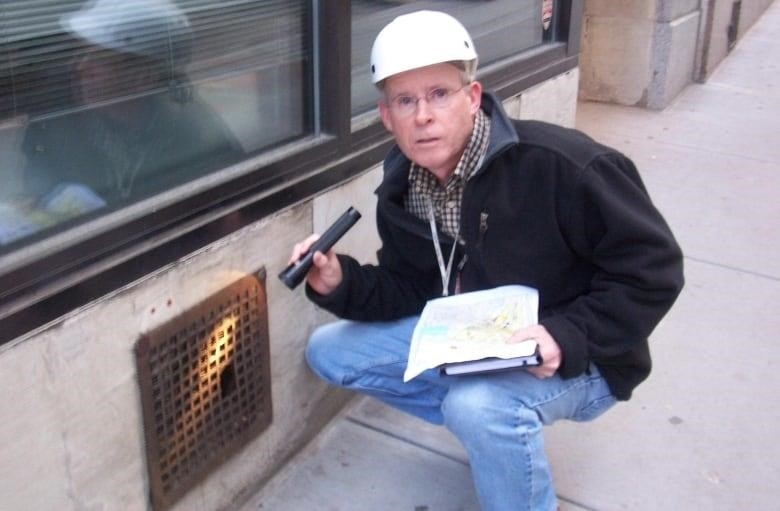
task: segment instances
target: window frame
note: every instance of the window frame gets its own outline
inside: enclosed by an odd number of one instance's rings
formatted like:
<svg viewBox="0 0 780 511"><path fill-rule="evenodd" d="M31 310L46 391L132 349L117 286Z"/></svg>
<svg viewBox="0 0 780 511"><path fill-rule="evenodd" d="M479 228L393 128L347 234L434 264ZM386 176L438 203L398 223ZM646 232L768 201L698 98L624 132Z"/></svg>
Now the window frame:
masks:
<svg viewBox="0 0 780 511"><path fill-rule="evenodd" d="M376 114L365 114L352 118L350 106L351 69L350 52L351 8L349 0L336 0L327 2L311 1L311 33L315 72L318 62L335 63L317 73L317 91L310 91L318 111L319 132L282 148L260 155L112 213L78 225L72 229L33 242L0 257L0 345L30 335L59 318L164 267L248 225L351 178L380 162L393 143ZM479 80L503 100L578 65L584 0L557 0L552 32L556 40L480 69Z"/></svg>

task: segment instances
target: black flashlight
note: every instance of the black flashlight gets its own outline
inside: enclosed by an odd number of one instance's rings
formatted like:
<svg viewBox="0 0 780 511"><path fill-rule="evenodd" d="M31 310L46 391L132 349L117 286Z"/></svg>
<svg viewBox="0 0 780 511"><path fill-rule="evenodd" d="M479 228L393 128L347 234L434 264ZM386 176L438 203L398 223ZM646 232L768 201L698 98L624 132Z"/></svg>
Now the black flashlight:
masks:
<svg viewBox="0 0 780 511"><path fill-rule="evenodd" d="M355 208L351 207L338 218L311 246L297 261L287 266L279 275L279 279L283 282L291 289L295 289L304 279L313 263L313 255L318 251L325 253L360 219L361 215Z"/></svg>

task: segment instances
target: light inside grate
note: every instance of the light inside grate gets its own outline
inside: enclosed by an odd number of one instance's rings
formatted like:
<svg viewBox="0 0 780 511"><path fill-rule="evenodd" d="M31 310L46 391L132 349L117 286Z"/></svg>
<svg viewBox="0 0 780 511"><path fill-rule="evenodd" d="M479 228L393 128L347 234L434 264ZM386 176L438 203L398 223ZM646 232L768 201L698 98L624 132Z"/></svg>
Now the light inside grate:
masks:
<svg viewBox="0 0 780 511"><path fill-rule="evenodd" d="M155 510L166 509L216 467L268 426L272 419L269 347L265 271L260 271L258 277L247 276L210 297L200 304L140 338L136 346L136 357L144 421L147 459L152 505Z"/></svg>

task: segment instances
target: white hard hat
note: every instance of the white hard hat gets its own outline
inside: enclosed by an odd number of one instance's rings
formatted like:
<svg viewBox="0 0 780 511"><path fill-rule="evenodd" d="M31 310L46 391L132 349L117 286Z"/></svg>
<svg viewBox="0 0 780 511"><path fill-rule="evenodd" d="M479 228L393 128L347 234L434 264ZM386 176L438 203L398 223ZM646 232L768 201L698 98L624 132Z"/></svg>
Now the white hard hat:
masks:
<svg viewBox="0 0 780 511"><path fill-rule="evenodd" d="M478 57L469 33L461 23L453 17L443 12L423 10L397 17L383 28L377 36L372 47L370 60L372 83L376 84L390 76L406 71L444 62L462 62L474 72Z"/></svg>
<svg viewBox="0 0 780 511"><path fill-rule="evenodd" d="M97 0L90 5L63 18L61 22L64 28L75 35L95 45L117 51L155 58L165 58L174 57L185 60L189 55L192 34L190 24L185 14L174 4L168 0Z"/></svg>

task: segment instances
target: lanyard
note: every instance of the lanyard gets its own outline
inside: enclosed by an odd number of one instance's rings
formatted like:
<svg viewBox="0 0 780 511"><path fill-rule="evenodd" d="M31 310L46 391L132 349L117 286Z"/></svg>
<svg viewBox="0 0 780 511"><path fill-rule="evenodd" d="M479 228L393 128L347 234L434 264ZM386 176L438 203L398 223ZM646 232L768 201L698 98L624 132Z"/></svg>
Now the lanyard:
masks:
<svg viewBox="0 0 780 511"><path fill-rule="evenodd" d="M454 238L454 241L447 265L445 266L443 255L440 244L436 223L433 205L432 201L429 201L428 213L431 233L439 267L443 287L442 292L442 296L448 296L449 292L449 282L459 234L459 229Z"/></svg>

